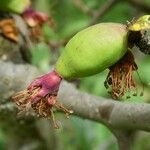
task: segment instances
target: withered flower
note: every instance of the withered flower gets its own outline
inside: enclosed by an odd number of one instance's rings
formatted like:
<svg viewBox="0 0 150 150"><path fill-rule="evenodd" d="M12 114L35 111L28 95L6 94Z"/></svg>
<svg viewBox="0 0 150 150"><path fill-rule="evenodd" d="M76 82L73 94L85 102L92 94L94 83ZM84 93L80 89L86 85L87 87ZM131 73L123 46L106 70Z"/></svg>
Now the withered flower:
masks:
<svg viewBox="0 0 150 150"><path fill-rule="evenodd" d="M31 30L31 35L30 35L32 38L39 39L42 34L42 30L41 28L44 24L48 24L50 27L54 27L55 25L53 18L47 15L46 13L33 10L32 8L29 8L25 10L22 15L25 21L30 28Z"/></svg>
<svg viewBox="0 0 150 150"><path fill-rule="evenodd" d="M133 54L132 55L131 51L128 51L118 62L109 68L110 70L106 79L104 83L104 84L107 89L111 88L111 92L110 90L109 92L114 100L120 98L126 94L124 93L129 93L129 97L128 95L127 98L131 98L130 97L131 92L134 92L132 93L135 97L137 94L137 90L135 82L133 78L133 73L135 70L136 72L138 68L135 62Z"/></svg>
<svg viewBox="0 0 150 150"><path fill-rule="evenodd" d="M52 72L50 73L45 75L33 81L28 88L28 89L21 91L12 96L13 101L14 100L18 107L20 113L24 112L28 112L31 107L34 110L38 117L43 117L48 119L52 119L53 123L55 128L59 128L59 127L56 121L55 122L54 111L56 109L58 109L64 112L67 118L69 118L69 114L73 113L72 111L65 108L57 99L57 94L59 87L60 81L61 83L61 78L58 76L56 72Z"/></svg>
<svg viewBox="0 0 150 150"><path fill-rule="evenodd" d="M8 19L4 19L0 20L0 31L2 34L3 35L8 39L14 42L18 42L18 37L19 33L14 19L10 18L6 18Z"/></svg>

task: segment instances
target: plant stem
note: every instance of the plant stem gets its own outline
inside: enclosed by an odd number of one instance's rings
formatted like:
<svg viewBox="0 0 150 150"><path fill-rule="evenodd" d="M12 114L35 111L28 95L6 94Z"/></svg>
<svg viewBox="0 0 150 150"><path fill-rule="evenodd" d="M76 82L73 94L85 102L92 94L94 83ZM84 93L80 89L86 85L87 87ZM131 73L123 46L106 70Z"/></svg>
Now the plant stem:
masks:
<svg viewBox="0 0 150 150"><path fill-rule="evenodd" d="M119 148L119 150L132 150L134 135L135 132L133 131L126 131L120 130L116 129L118 130L113 130L113 132L117 140Z"/></svg>

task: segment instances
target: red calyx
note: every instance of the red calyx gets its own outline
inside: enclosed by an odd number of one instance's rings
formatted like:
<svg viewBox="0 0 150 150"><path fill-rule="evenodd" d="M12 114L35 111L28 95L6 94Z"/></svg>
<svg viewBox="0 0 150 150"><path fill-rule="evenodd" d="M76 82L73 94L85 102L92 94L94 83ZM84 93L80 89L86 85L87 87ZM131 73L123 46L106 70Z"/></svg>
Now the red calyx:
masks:
<svg viewBox="0 0 150 150"><path fill-rule="evenodd" d="M55 71L53 71L40 77L36 79L29 85L27 89L30 91L28 92L33 92L31 91L35 89L34 88L40 87L40 90L35 95L31 97L32 101L35 102L37 101L42 97L53 95L57 95L57 93L59 89L60 84L62 79Z"/></svg>
<svg viewBox="0 0 150 150"><path fill-rule="evenodd" d="M62 81L62 79L57 72L53 71L40 77L36 79L32 82L31 83L26 90L16 93L12 98L16 103L21 113L22 112L26 112L31 108L34 110L37 115L46 118L52 118L54 125L55 129L59 127L54 118L53 109L54 107L61 110L65 113L67 118L68 118L70 113L72 113L73 112L69 110L64 107L57 99L57 95L61 81Z"/></svg>

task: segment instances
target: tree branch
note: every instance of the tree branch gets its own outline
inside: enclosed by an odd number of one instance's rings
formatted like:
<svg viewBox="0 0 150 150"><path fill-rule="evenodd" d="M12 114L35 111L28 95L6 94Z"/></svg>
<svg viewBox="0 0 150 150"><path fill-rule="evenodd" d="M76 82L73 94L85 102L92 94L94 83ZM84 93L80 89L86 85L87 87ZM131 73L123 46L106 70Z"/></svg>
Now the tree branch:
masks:
<svg viewBox="0 0 150 150"><path fill-rule="evenodd" d="M114 131L113 129L113 132L117 140L119 148L119 150L131 150L133 149L132 145L133 147L134 133L136 132L132 131L129 131L131 130L127 131L119 130L115 129Z"/></svg>
<svg viewBox="0 0 150 150"><path fill-rule="evenodd" d="M144 12L148 13L149 15L150 11L150 5L146 4L144 1L138 0L128 0L128 1L133 7L137 7L138 8Z"/></svg>
<svg viewBox="0 0 150 150"><path fill-rule="evenodd" d="M66 107L73 110L75 115L92 120L100 122L109 127L114 129L135 130L141 130L150 131L150 104L142 103L132 103L115 101L110 99L106 99L101 97L93 96L89 94L82 92L78 91L73 85L66 82L61 83L60 91L58 97L65 107ZM11 96L15 91L18 91L25 88L33 78L37 77L40 73L36 68L30 65L17 65L12 63L0 61L0 99L4 101L5 98L5 100Z"/></svg>
<svg viewBox="0 0 150 150"><path fill-rule="evenodd" d="M75 5L77 7L83 12L88 15L92 17L94 15L94 11L89 8L83 1L84 0L73 0L73 2Z"/></svg>
<svg viewBox="0 0 150 150"><path fill-rule="evenodd" d="M117 2L120 2L117 0L107 0L109 1L105 2L105 4L101 7L100 8L95 14L93 17L93 19L91 21L90 25L92 25L96 23L98 19L105 15Z"/></svg>

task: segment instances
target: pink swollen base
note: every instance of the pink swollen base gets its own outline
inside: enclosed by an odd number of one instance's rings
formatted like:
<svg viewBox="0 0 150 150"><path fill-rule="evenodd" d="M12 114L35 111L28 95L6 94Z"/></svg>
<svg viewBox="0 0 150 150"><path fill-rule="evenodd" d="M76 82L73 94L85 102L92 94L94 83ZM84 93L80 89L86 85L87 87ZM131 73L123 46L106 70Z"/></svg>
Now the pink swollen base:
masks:
<svg viewBox="0 0 150 150"><path fill-rule="evenodd" d="M29 92L32 92L33 89L37 87L40 87L41 88L37 94L31 97L32 102L35 103L39 101L42 97L44 97L48 96L49 98L48 97L48 101L51 105L51 103L54 103L52 99L51 100L51 95L57 95L57 93L59 89L60 84L62 79L55 71L53 71L40 77L34 80L28 87Z"/></svg>

